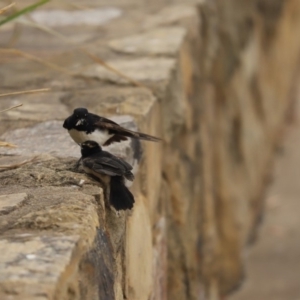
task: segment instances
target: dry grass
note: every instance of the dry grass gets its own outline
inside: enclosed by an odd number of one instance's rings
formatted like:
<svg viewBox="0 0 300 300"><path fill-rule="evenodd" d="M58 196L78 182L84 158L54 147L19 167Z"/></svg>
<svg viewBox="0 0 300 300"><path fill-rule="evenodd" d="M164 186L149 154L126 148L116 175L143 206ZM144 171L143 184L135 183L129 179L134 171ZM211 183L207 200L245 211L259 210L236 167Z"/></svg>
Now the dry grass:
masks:
<svg viewBox="0 0 300 300"><path fill-rule="evenodd" d="M6 142L0 141L0 147L8 147L13 148L17 147L16 145ZM8 111L14 109L23 105L24 104L18 104L18 105L5 109L1 111L0 112L0 113Z"/></svg>
<svg viewBox="0 0 300 300"><path fill-rule="evenodd" d="M7 165L0 165L0 170L5 170L18 168L19 167L36 159L37 156L34 157L17 164ZM0 141L0 147L8 147L13 148L17 147L16 145L6 142ZM19 107L23 105L24 104L19 104L0 111L0 113L8 111ZM19 91L21 92L17 92L5 94L5 95L18 94L22 94L30 92L31 91ZM48 89L44 89L42 90L46 90ZM35 92L37 91L35 90L33 91ZM32 93L33 90L31 90Z"/></svg>
<svg viewBox="0 0 300 300"><path fill-rule="evenodd" d="M53 63L45 61L45 60L20 50L12 48L0 48L0 54L10 54L23 57L32 61L37 62L47 67L70 76L74 76L78 75L78 74ZM146 86L139 82L128 76L122 72L116 69L94 54L91 53L85 49L80 48L79 50L86 55L93 61L98 64L99 64L111 72L112 72L125 79L130 83L135 86L142 87ZM25 15L35 9L39 6L45 4L51 0L40 0L34 4L23 9L19 11L16 11L9 16L0 21L0 26L5 23L13 21L21 15ZM41 25L36 23L28 17L30 21L27 25L31 25L60 39L65 43L70 44L74 44L70 40L59 33L50 28ZM34 90L22 91L0 94L0 97L19 95L24 94L28 94L40 92L45 92L51 89L36 89ZM5 7L0 10L0 15L6 11L15 6L15 3L11 3ZM0 147L17 147L14 145L6 142L0 141ZM23 106L20 104L15 106L11 107L0 112L5 112L18 107ZM74 5L71 1L67 1L70 5ZM82 6L76 8L85 9L87 7L80 7Z"/></svg>
<svg viewBox="0 0 300 300"><path fill-rule="evenodd" d="M3 49L0 49L0 53L14 54L15 55L24 57L33 61L37 62L50 68L70 76L74 76L78 75L77 73L70 71L55 64L46 61L30 54L17 49L9 48L5 49L1 48ZM86 50L81 48L80 51L86 55L91 59L98 64L99 64L108 70L127 80L130 83L135 86L140 87L146 87L143 84L133 79L122 72L116 69L107 63L102 59ZM49 30L48 33L50 33Z"/></svg>
<svg viewBox="0 0 300 300"><path fill-rule="evenodd" d="M28 13L34 10L38 7L45 4L51 0L39 0L41 1L37 2L11 14L5 18L0 20L0 26L9 22L11 22L18 18L19 17ZM7 7L6 7L3 9L7 10Z"/></svg>
<svg viewBox="0 0 300 300"><path fill-rule="evenodd" d="M89 52L85 49L81 48L80 50L98 64L102 65L105 68L121 77L125 79L135 86L140 87L146 87L143 84L133 79L122 72L116 69L105 62L104 60Z"/></svg>
<svg viewBox="0 0 300 300"><path fill-rule="evenodd" d="M1 9L0 10L0 14L4 13L5 12L9 9L15 5L14 1L13 3L10 4Z"/></svg>
<svg viewBox="0 0 300 300"><path fill-rule="evenodd" d="M35 156L31 158L23 161L19 163L8 165L0 165L0 171L8 170L13 169L19 168L20 167L28 163L35 161L38 157L39 156Z"/></svg>
<svg viewBox="0 0 300 300"><path fill-rule="evenodd" d="M13 92L2 94L0 94L0 97L13 96L15 95L28 94L43 92L50 91L50 88L44 88L42 89L36 89L24 91ZM13 107L13 108L21 106L22 105L20 105Z"/></svg>
<svg viewBox="0 0 300 300"><path fill-rule="evenodd" d="M5 142L0 141L0 147L3 147L16 148L17 146L13 144Z"/></svg>
<svg viewBox="0 0 300 300"><path fill-rule="evenodd" d="M3 49L0 49L0 53L6 53L24 57L44 65L48 67L63 73L73 76L77 75L77 74L61 67L55 64L51 63L25 52L12 48L7 48ZM144 87L146 86L137 81L118 70L107 63L102 59L86 50L86 49L81 48L80 51L86 55L92 60L98 64L99 64L111 72L113 72L133 85L139 87ZM73 44L71 40L58 32L46 26L41 25L37 23L30 19L30 16L27 16L29 20L27 21L22 20L21 22L31 26L39 29L61 40L65 43L69 44Z"/></svg>
<svg viewBox="0 0 300 300"><path fill-rule="evenodd" d="M5 109L1 111L0 112L0 113L8 111L14 109L23 105L24 104L18 104L18 105Z"/></svg>
<svg viewBox="0 0 300 300"><path fill-rule="evenodd" d="M32 55L30 54L17 49L7 48L8 49L1 48L0 51L0 53L15 54L13 55L21 56L33 61L37 62L46 66L57 71L70 75L77 75L72 72L59 66Z"/></svg>
<svg viewBox="0 0 300 300"><path fill-rule="evenodd" d="M11 96L25 94L31 94L35 93L44 92L50 91L50 88L45 88L41 89L36 89L24 91L13 92L2 94L0 94L0 97ZM1 141L0 142L0 147L8 147L15 148L16 146L16 145ZM23 105L22 103L8 108L1 111L0 112L1 113L6 112L13 109L17 108Z"/></svg>
<svg viewBox="0 0 300 300"><path fill-rule="evenodd" d="M51 0L42 0L32 5L28 6L21 10L20 11L16 11L7 17L0 20L0 26L8 22L10 22L23 15L35 9L39 6L44 4L50 1ZM51 89L34 89L36 90L32 90L13 92L1 94L0 93L0 97L10 96L14 95L29 94L33 93L49 91ZM8 166L0 166L1 169L8 169L15 168L26 163L30 161L31 160L22 162L21 164L17 164ZM13 50L15 51L10 51L18 55L22 55L28 58L35 59L36 61L36 58L30 55L24 53L18 50ZM14 2L0 9L0 15L2 14L11 8L15 6ZM7 142L0 141L0 147L9 147L14 148L17 146ZM0 111L0 113L6 112L13 109L17 108L23 105L24 104L19 104L12 107ZM9 49L0 49L0 51L5 52L9 51Z"/></svg>

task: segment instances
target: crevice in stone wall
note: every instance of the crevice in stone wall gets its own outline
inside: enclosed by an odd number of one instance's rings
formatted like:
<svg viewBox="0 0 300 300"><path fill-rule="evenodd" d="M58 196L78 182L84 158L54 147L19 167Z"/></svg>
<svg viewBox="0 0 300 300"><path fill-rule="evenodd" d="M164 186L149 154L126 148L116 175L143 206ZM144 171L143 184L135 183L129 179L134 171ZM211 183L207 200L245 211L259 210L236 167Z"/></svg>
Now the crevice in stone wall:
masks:
<svg viewBox="0 0 300 300"><path fill-rule="evenodd" d="M236 116L232 119L231 128L231 132L229 140L229 152L231 155L234 161L239 164L243 162L244 158L243 159L243 154L241 141L242 129L242 123L239 117L240 116Z"/></svg>
<svg viewBox="0 0 300 300"><path fill-rule="evenodd" d="M84 259L81 261L79 269L81 274L81 295L85 295L86 299L101 299L114 300L115 298L114 288L115 278L115 261L114 252L109 237L106 232L98 228L93 248L86 254ZM93 289L92 289L86 290L84 286L93 286ZM91 290L93 290L95 294L91 294ZM86 281L89 281L88 285Z"/></svg>
<svg viewBox="0 0 300 300"><path fill-rule="evenodd" d="M250 91L252 92L253 96L253 105L257 115L258 115L261 121L264 121L265 117L265 114L263 106L263 100L261 94L261 92L258 85L258 80L257 76L253 76L251 79L250 84Z"/></svg>
<svg viewBox="0 0 300 300"><path fill-rule="evenodd" d="M264 39L263 43L266 48L267 48L270 42L274 37L276 31L277 23L283 11L284 5L285 0L256 0L256 7L259 14L261 15L264 28Z"/></svg>

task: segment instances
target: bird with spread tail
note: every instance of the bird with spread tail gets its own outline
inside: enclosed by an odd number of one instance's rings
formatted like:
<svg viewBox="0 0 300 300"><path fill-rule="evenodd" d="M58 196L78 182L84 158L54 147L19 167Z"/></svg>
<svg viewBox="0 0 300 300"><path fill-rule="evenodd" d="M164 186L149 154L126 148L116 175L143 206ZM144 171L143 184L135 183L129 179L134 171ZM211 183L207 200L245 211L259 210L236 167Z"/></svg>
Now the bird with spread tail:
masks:
<svg viewBox="0 0 300 300"><path fill-rule="evenodd" d="M107 185L110 184L109 195L109 203L117 210L121 210L132 209L135 201L132 194L125 185L125 178L133 182L134 176L131 171L132 170L132 166L123 160L115 156L108 152L102 150L98 143L94 141L89 140L80 144L81 148L81 163L84 171L92 176L101 182L103 182Z"/></svg>
<svg viewBox="0 0 300 300"><path fill-rule="evenodd" d="M101 146L107 146L115 142L119 142L127 140L129 138L138 139L157 142L161 140L161 139L150 135L139 132L132 131L121 126L113 121L95 114L89 113L86 108L76 108L71 116L70 116L64 121L63 126L66 130L67 129L71 137L76 143L80 144L86 141L90 140L95 141Z"/></svg>

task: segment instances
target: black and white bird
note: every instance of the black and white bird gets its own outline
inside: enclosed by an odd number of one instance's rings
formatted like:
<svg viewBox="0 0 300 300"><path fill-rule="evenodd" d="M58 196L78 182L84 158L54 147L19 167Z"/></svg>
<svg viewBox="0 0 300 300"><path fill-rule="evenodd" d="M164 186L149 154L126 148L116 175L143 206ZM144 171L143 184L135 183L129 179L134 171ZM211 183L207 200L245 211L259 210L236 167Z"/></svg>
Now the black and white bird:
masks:
<svg viewBox="0 0 300 300"><path fill-rule="evenodd" d="M101 146L107 146L111 144L111 143L124 141L130 138L159 142L161 139L150 135L138 132L132 131L123 127L116 123L108 119L88 112L87 108L76 108L71 116L67 118L64 122L63 127L67 129L69 133L72 138L76 143L80 144L86 141L91 140L95 141Z"/></svg>
<svg viewBox="0 0 300 300"><path fill-rule="evenodd" d="M89 140L81 143L81 162L83 169L86 173L91 175L101 182L107 185L110 184L109 200L111 205L117 210L121 210L132 209L135 201L132 194L125 185L125 178L133 182L134 176L131 171L132 170L132 166L123 160L103 150L102 149L97 142Z"/></svg>

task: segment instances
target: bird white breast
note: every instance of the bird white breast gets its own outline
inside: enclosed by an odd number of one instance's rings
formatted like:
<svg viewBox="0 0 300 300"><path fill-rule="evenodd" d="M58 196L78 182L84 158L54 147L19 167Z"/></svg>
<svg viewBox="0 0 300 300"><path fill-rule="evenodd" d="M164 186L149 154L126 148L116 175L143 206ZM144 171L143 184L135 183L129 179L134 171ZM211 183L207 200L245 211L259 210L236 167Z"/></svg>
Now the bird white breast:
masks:
<svg viewBox="0 0 300 300"><path fill-rule="evenodd" d="M104 131L96 130L93 132L89 134L83 131L78 131L74 129L72 129L68 131L71 137L75 142L79 144L84 142L88 140L92 140L96 142L100 145L102 146L109 138L113 136L113 135L108 133L108 131Z"/></svg>

